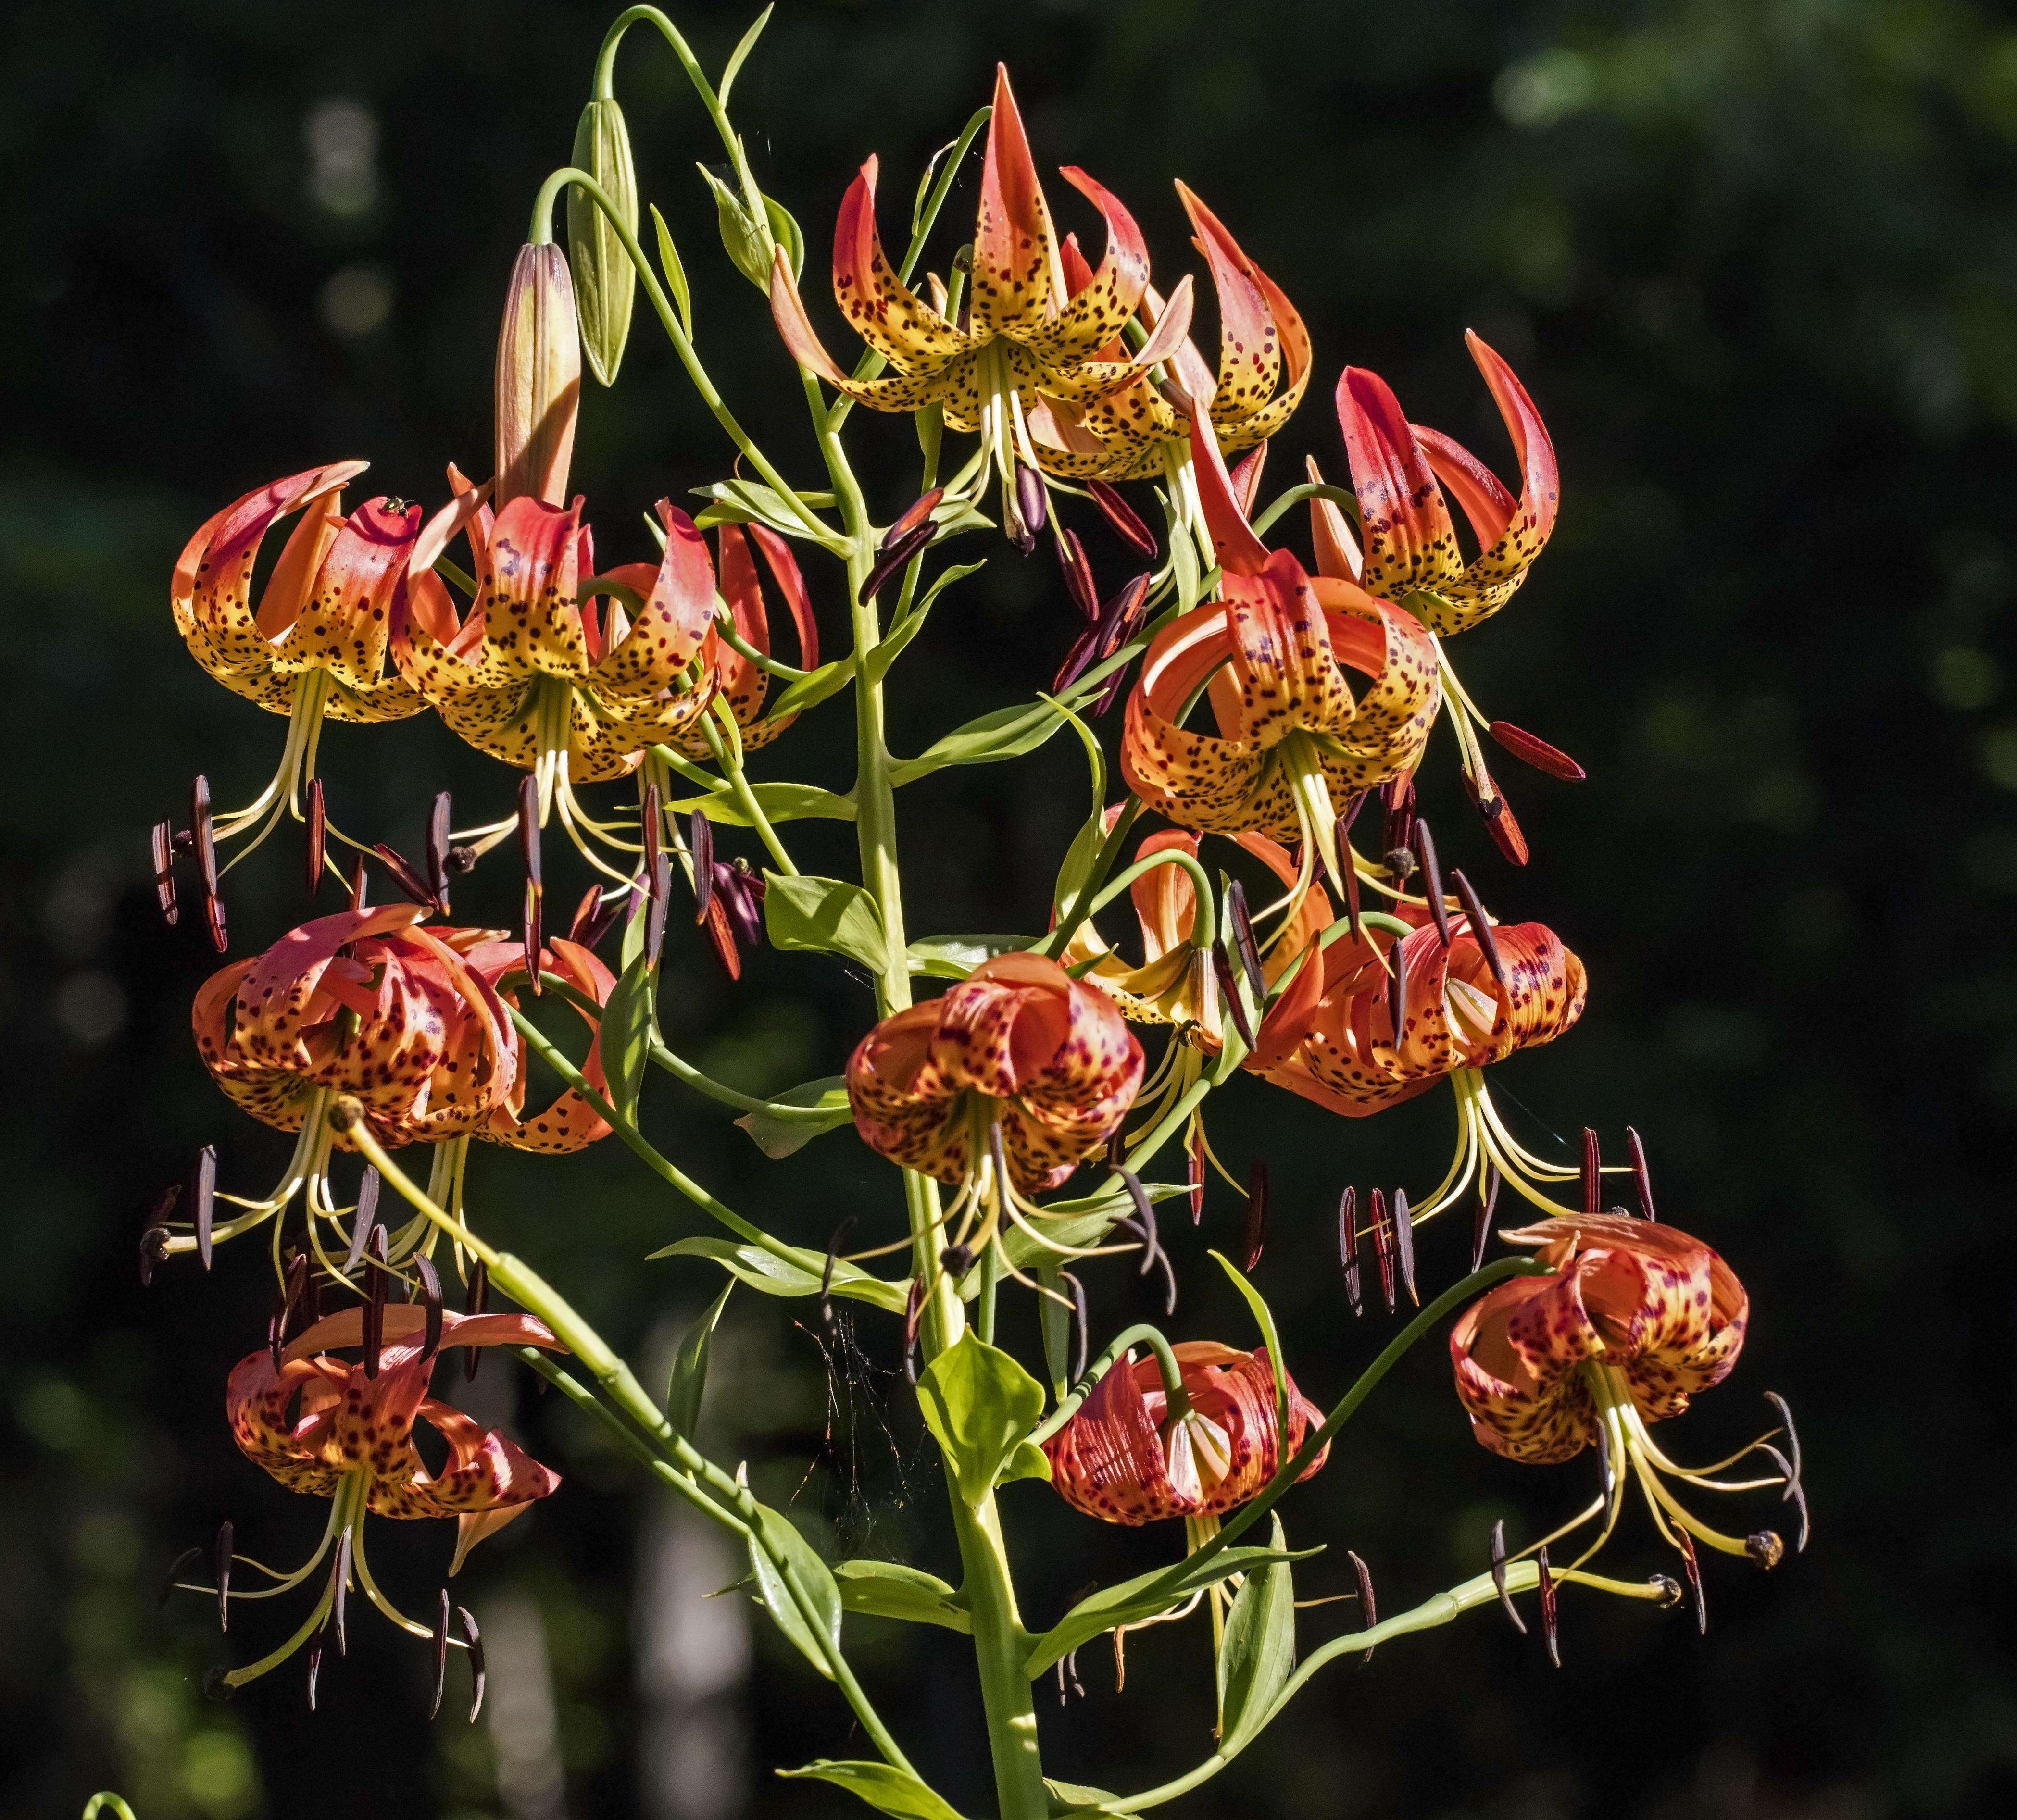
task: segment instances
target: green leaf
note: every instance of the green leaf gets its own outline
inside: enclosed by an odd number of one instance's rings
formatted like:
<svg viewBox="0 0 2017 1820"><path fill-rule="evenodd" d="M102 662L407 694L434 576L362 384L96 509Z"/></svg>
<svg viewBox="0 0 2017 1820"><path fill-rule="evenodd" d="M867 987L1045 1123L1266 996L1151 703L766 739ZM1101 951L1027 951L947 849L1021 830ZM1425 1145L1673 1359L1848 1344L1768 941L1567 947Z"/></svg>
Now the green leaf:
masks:
<svg viewBox="0 0 2017 1820"><path fill-rule="evenodd" d="M1258 1547L1230 1547L1196 1562L1154 1570L1088 1595L1055 1626L1034 1641L1025 1667L1031 1679L1091 1639L1120 1625L1136 1623L1167 1610L1193 1591L1218 1582L1234 1573L1250 1573L1274 1561L1307 1559L1322 1552L1319 1548L1286 1552Z"/></svg>
<svg viewBox="0 0 2017 1820"><path fill-rule="evenodd" d="M1103 811L1097 808L1076 833L1061 865L1054 889L1053 901L1054 924L1077 910L1079 899L1088 887L1095 862L1106 840Z"/></svg>
<svg viewBox="0 0 2017 1820"><path fill-rule="evenodd" d="M796 283L802 274L804 259L804 241L802 230L789 211L775 199L767 195L762 199L774 240L785 252L792 277ZM763 287L768 290L770 279L767 270L764 276Z"/></svg>
<svg viewBox="0 0 2017 1820"><path fill-rule="evenodd" d="M1039 938L1016 935L954 934L921 939L909 944L906 953L911 974L956 980L964 978L978 966L1003 953L1025 950L1034 946Z"/></svg>
<svg viewBox="0 0 2017 1820"><path fill-rule="evenodd" d="M839 691L853 679L856 660L850 655L827 663L788 686L769 706L764 718L774 722L811 708Z"/></svg>
<svg viewBox="0 0 2017 1820"><path fill-rule="evenodd" d="M786 1517L771 1508L759 1505L750 1539L749 1554L758 1595L781 1631L821 1674L831 1680L834 1676L821 1645L822 1639L835 1652L839 1646L843 1609L838 1587L829 1570Z"/></svg>
<svg viewBox="0 0 2017 1820"><path fill-rule="evenodd" d="M877 1761L817 1760L799 1769L778 1771L782 1778L821 1779L843 1787L876 1810L902 1820L962 1820L957 1811L915 1776L891 1764Z"/></svg>
<svg viewBox="0 0 2017 1820"><path fill-rule="evenodd" d="M645 892L633 888L631 902L619 946L619 974L628 972L633 964L640 964L644 949L649 910L649 899Z"/></svg>
<svg viewBox="0 0 2017 1820"><path fill-rule="evenodd" d="M1268 1303L1245 1275L1222 1254L1214 1249L1210 1254L1218 1263L1243 1297L1254 1316L1268 1354L1276 1393L1279 1433L1286 1436L1290 1432L1286 1371L1275 1321Z"/></svg>
<svg viewBox="0 0 2017 1820"><path fill-rule="evenodd" d="M959 1492L968 1505L977 1506L986 1498L1003 1465L1041 1417L1045 1395L1038 1383L1008 1354L980 1340L969 1328L958 1342L939 1353L918 1376L917 1389L923 1419L951 1463Z"/></svg>
<svg viewBox="0 0 2017 1820"><path fill-rule="evenodd" d="M615 382L629 331L634 301L636 272L616 229L592 198L577 186L569 185L567 199L569 263L574 280L580 339L591 373L605 388ZM630 141L620 104L613 98L590 99L578 124L571 163L597 180L633 236L638 226L638 196Z"/></svg>
<svg viewBox="0 0 2017 1820"><path fill-rule="evenodd" d="M772 1097L772 1108L803 1109L789 1112L771 1110L748 1112L734 1121L769 1158L779 1159L794 1154L814 1137L852 1122L844 1077L823 1077Z"/></svg>
<svg viewBox="0 0 2017 1820"><path fill-rule="evenodd" d="M962 1632L971 1632L972 1618L954 1587L934 1576L913 1567L868 1559L837 1563L832 1570L846 1611L912 1622L934 1624Z"/></svg>
<svg viewBox="0 0 2017 1820"><path fill-rule="evenodd" d="M650 207L656 229L658 253L666 287L688 342L693 337L692 312L690 290L684 266L667 225L655 204Z"/></svg>
<svg viewBox="0 0 2017 1820"><path fill-rule="evenodd" d="M648 1255L647 1262L672 1256L695 1256L710 1258L749 1286L767 1294L788 1299L818 1295L825 1263L824 1255L796 1247L781 1246L784 1256L753 1245L706 1234L684 1239ZM875 1278L853 1264L836 1260L829 1289L834 1296L862 1301L893 1314L904 1311L907 1286Z"/></svg>
<svg viewBox="0 0 2017 1820"><path fill-rule="evenodd" d="M753 284L768 292L770 274L763 236L737 192L703 165L698 167L713 193L716 207L718 223L723 247L737 269Z"/></svg>
<svg viewBox="0 0 2017 1820"><path fill-rule="evenodd" d="M1260 1731L1294 1663L1295 1623L1292 1576L1282 1523L1278 1515L1272 1519L1272 1547L1285 1558L1247 1574L1229 1614L1217 1665L1221 1723L1220 1750L1230 1753Z"/></svg>
<svg viewBox="0 0 2017 1820"><path fill-rule="evenodd" d="M713 1335L734 1285L731 1280L705 1314L697 1321L682 1340L672 1369L665 1407L667 1419L678 1434L690 1440L695 1432L705 1390Z"/></svg>
<svg viewBox="0 0 2017 1820"><path fill-rule="evenodd" d="M1030 1440L1019 1440L997 1476L996 1484L1001 1485L1025 1479L1037 1479L1048 1483L1052 1477L1051 1464L1042 1448Z"/></svg>
<svg viewBox="0 0 2017 1820"><path fill-rule="evenodd" d="M1181 610L1188 611L1197 605L1203 597L1200 567L1196 548L1193 543L1189 525L1158 489L1158 497L1164 502L1168 531L1168 543Z"/></svg>
<svg viewBox="0 0 2017 1820"><path fill-rule="evenodd" d="M1043 745L1065 722L1063 714L1050 703L1012 705L981 715L947 733L915 758L897 761L890 766L889 777L893 785L904 785L949 766L996 762L1024 755Z"/></svg>
<svg viewBox="0 0 2017 1820"><path fill-rule="evenodd" d="M783 950L839 953L880 973L888 962L888 944L879 910L873 896L862 887L846 881L807 875L791 876L767 871L763 917L770 944Z"/></svg>
<svg viewBox="0 0 2017 1820"><path fill-rule="evenodd" d="M775 8L767 5L740 40L725 67L717 88L717 103L724 112L728 106L731 89L739 71L756 43Z"/></svg>
<svg viewBox="0 0 2017 1820"><path fill-rule="evenodd" d="M1051 1820L1070 1820L1070 1816L1099 1815L1101 1820L1137 1820L1135 1817L1102 1805L1114 1802L1118 1797L1107 1790L1045 1779L1045 1786L1049 1794Z"/></svg>
<svg viewBox="0 0 2017 1820"><path fill-rule="evenodd" d="M641 950L628 960L604 1008L600 1025L600 1053L611 1104L627 1123L635 1123L641 1088L648 1066L655 1021L655 974L647 966Z"/></svg>
<svg viewBox="0 0 2017 1820"><path fill-rule="evenodd" d="M985 567L985 560L952 566L935 578L913 604L909 613L871 651L864 670L871 682L881 680L907 646L922 629L933 603L946 588Z"/></svg>
<svg viewBox="0 0 2017 1820"><path fill-rule="evenodd" d="M752 791L765 817L773 823L820 818L853 822L856 816L856 805L852 799L814 786L786 782L767 782L752 784ZM698 809L713 823L737 827L751 826L748 816L731 793L725 790L666 804L668 809L684 814Z"/></svg>
<svg viewBox="0 0 2017 1820"><path fill-rule="evenodd" d="M738 478L713 482L690 489L693 496L715 502L695 515L695 524L702 530L724 523L760 522L784 535L812 540L814 533L781 495L770 487L753 481ZM831 492L799 492L798 497L810 507L832 506L835 502Z"/></svg>

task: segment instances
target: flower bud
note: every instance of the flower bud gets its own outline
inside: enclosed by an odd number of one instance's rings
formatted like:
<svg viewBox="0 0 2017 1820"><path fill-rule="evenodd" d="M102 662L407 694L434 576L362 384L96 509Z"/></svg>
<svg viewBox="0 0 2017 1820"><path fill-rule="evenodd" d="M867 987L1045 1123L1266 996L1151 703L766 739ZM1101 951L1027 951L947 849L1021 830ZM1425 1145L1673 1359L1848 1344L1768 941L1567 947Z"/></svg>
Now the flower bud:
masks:
<svg viewBox="0 0 2017 1820"><path fill-rule="evenodd" d="M583 346L592 373L603 387L613 385L630 330L635 290L635 272L615 227L594 199L578 186L570 186L568 194L568 234ZM577 125L572 163L595 178L615 205L625 226L635 236L640 220L636 178L627 129L620 105L613 97L591 100Z"/></svg>
<svg viewBox="0 0 2017 1820"><path fill-rule="evenodd" d="M520 249L511 276L499 342L495 383L496 488L491 503L496 510L523 494L557 506L564 503L578 409L580 379L580 340L574 294L565 254L557 244L527 244Z"/></svg>

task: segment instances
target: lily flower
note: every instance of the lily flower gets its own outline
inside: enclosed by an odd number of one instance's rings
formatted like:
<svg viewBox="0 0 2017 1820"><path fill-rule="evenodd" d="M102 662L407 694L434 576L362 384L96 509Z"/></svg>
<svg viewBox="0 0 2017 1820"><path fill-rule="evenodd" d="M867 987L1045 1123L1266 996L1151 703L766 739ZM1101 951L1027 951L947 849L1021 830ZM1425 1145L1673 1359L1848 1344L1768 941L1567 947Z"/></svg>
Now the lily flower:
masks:
<svg viewBox="0 0 2017 1820"><path fill-rule="evenodd" d="M393 640L400 671L467 743L536 776L541 824L557 802L564 824L584 854L605 871L612 870L586 843L583 830L608 839L612 831L585 812L572 792L576 784L620 778L637 768L645 748L677 735L706 708L717 686L714 672L697 661L714 625L715 576L704 541L687 515L662 499L657 508L666 539L660 563L622 564L604 576L594 575L591 534L581 521L581 499L564 509L522 493L493 515L478 490L451 468L456 499L423 531L413 558L408 610ZM476 593L462 617L434 569L451 538L466 532L472 550ZM473 832L480 852L519 826L516 817Z"/></svg>
<svg viewBox="0 0 2017 1820"><path fill-rule="evenodd" d="M1267 550L1247 523L1207 421L1193 419L1197 490L1222 571L1219 598L1180 615L1152 641L1127 706L1120 763L1128 784L1149 806L1181 826L1235 834L1252 830L1302 849L1305 887L1312 855L1320 858L1333 887L1342 893L1335 805L1390 779L1413 773L1434 722L1439 700L1434 640L1416 618L1350 582L1311 576L1292 553ZM1201 697L1209 697L1217 734L1191 732L1183 723ZM1347 668L1371 679L1355 697Z"/></svg>
<svg viewBox="0 0 2017 1820"><path fill-rule="evenodd" d="M1610 1537L1631 1479L1636 1481L1661 1535L1681 1553L1700 1598L1695 1543L1772 1568L1783 1555L1781 1537L1769 1530L1736 1537L1709 1527L1683 1505L1668 1482L1718 1493L1779 1487L1799 1501L1805 1542L1805 1507L1796 1469L1770 1443L1776 1429L1716 1465L1696 1470L1676 1465L1651 1437L1650 1426L1683 1414L1694 1396L1721 1382L1735 1366L1747 1330L1748 1299L1736 1275L1709 1246L1673 1227L1616 1213L1553 1219L1503 1235L1510 1242L1536 1247L1553 1274L1516 1278L1494 1287L1460 1317L1449 1339L1456 1389L1480 1443L1506 1458L1532 1464L1559 1464L1594 1444L1603 1463L1603 1492L1591 1506L1535 1547L1544 1547L1601 1516L1601 1532L1577 1560L1579 1566ZM1780 1469L1773 1475L1734 1483L1716 1476L1753 1453L1763 1453Z"/></svg>
<svg viewBox="0 0 2017 1820"><path fill-rule="evenodd" d="M753 539L790 614L797 636L801 669L806 673L820 667L818 632L803 575L786 540L761 524L743 527L724 522L717 530L719 586L741 645L767 661L773 653L770 632L762 586L749 546ZM792 724L796 714L767 720L763 713L770 676L760 663L724 636L718 622L707 634L700 660L714 677L716 697L731 712L745 751L768 744ZM698 726L690 723L664 742L691 758L705 760L713 751Z"/></svg>
<svg viewBox="0 0 2017 1820"><path fill-rule="evenodd" d="M1167 369L1184 395L1208 416L1223 454L1242 452L1268 439L1288 421L1305 391L1313 362L1311 341L1299 312L1274 281L1247 254L1217 216L1182 182L1174 186L1195 230L1193 243L1207 262L1219 306L1220 351L1216 375L1188 337L1171 352ZM1045 402L1030 420L1038 460L1052 474L1112 481L1157 477L1172 464L1189 465L1189 423L1160 387L1145 374L1076 410ZM1078 288L1091 276L1072 240L1063 248L1068 282ZM1167 306L1153 286L1144 287L1142 313L1144 321L1158 326ZM1124 357L1118 341L1102 354L1110 359Z"/></svg>
<svg viewBox="0 0 2017 1820"><path fill-rule="evenodd" d="M521 1072L518 1041L496 991L471 961L471 952L498 939L495 931L422 927L426 908L406 903L318 918L291 932L264 953L225 967L199 989L191 1015L200 1059L229 1097L262 1123L300 1136L281 1184L261 1201L218 1195L244 1210L210 1231L177 1234L164 1243L167 1252L202 1251L283 1212L296 1191L305 1189L312 1242L320 1249L318 1223L340 1218L328 1182L332 1150L355 1148L331 1125L331 1101L345 1094L359 1100L376 1137L389 1148L418 1141L437 1144L485 1130L510 1103Z"/></svg>
<svg viewBox="0 0 2017 1820"><path fill-rule="evenodd" d="M576 1090L567 1089L543 1109L528 1117L525 1109L528 1059L513 1028L517 1061L509 1093L486 1124L468 1133L480 1141L517 1149L551 1154L571 1154L609 1134L611 1127ZM540 968L562 979L599 1005L605 1005L617 982L614 974L588 947L572 940L554 937L540 953ZM491 986L503 1004L518 1009L518 993L525 964L525 950L521 940L486 940L467 950L466 958L471 971ZM600 1049L600 1025L583 1014L594 1034L580 1070L590 1087L607 1096L608 1087Z"/></svg>
<svg viewBox="0 0 2017 1820"><path fill-rule="evenodd" d="M218 1677L221 1686L236 1691L309 1646L311 1704L323 1642L331 1632L343 1651L347 1595L355 1585L400 1629L434 1643L440 1661L449 1642L445 1628L422 1624L399 1612L378 1585L365 1553L366 1514L395 1519L454 1518L458 1531L451 1577L476 1544L558 1488L560 1478L502 1434L429 1393L430 1378L443 1349L507 1346L563 1350L545 1325L529 1314L459 1315L441 1308L437 1287L419 1303L349 1308L319 1321L283 1349L262 1350L240 1360L229 1378L226 1410L234 1440L245 1456L290 1490L331 1501L330 1519L314 1554L298 1570L282 1573L223 1547L219 1586L178 1585L217 1597L226 1624L233 1603L276 1597L301 1584L334 1555L323 1591L300 1629L267 1656ZM446 1448L442 1467L431 1470L415 1443L416 1425L424 1423ZM241 1563L265 1576L269 1584L247 1590L232 1586L229 1568ZM364 1353L355 1362L329 1356L355 1347Z"/></svg>
<svg viewBox="0 0 2017 1820"><path fill-rule="evenodd" d="M396 720L419 713L426 704L387 660L390 629L405 607L408 561L420 528L421 508L382 496L344 514L341 489L369 464L350 460L305 471L251 492L206 521L189 540L175 568L170 602L178 630L202 667L232 691L290 720L280 767L262 792L244 808L218 816L212 838L220 844L257 830L247 852L265 840L286 814L302 819L301 791L312 779L323 719L365 723ZM264 535L285 516L301 514L253 607L251 584Z"/></svg>
<svg viewBox="0 0 2017 1820"><path fill-rule="evenodd" d="M849 1061L846 1080L856 1126L864 1142L889 1160L960 1188L942 1223L952 1234L951 1250L972 1257L997 1241L1000 1226L1010 1223L1045 1249L1063 1255L1088 1255L1045 1240L1036 1223L1052 1217L1028 1198L1064 1183L1083 1160L1099 1151L1124 1118L1142 1079L1144 1053L1114 1007L1101 992L1073 980L1055 960L1016 952L985 962L939 998L892 1014L864 1037Z"/></svg>
<svg viewBox="0 0 2017 1820"><path fill-rule="evenodd" d="M891 376L857 380L844 371L817 338L782 249L772 274L770 299L779 332L796 360L845 395L879 410L907 413L942 405L947 427L980 434L982 461L992 464L1001 478L1004 523L1012 534L1037 530L1018 503L1017 469L1040 467L1027 417L1045 399L1074 410L1146 375L1181 343L1189 326L1190 281L1181 281L1146 344L1131 356L1114 343L1135 315L1149 281L1146 247L1134 218L1115 196L1076 167L1061 174L1102 214L1109 239L1099 268L1069 278L1005 68L998 67L965 308L927 304L900 279L885 255L874 218L878 160L868 160L844 198L835 228L832 279L836 300L853 328L892 369Z"/></svg>
<svg viewBox="0 0 2017 1820"><path fill-rule="evenodd" d="M1324 1418L1288 1380L1289 1430L1283 1447L1273 1365L1265 1346L1250 1353L1211 1342L1182 1342L1171 1349L1181 1373L1182 1407L1164 1386L1164 1368L1154 1355L1137 1360L1131 1352L1114 1363L1072 1418L1043 1443L1054 1488L1074 1508L1104 1521L1135 1526L1182 1516L1203 1537L1216 1531L1219 1519L1258 1494ZM1327 1448L1300 1476L1307 1479L1324 1465Z"/></svg>

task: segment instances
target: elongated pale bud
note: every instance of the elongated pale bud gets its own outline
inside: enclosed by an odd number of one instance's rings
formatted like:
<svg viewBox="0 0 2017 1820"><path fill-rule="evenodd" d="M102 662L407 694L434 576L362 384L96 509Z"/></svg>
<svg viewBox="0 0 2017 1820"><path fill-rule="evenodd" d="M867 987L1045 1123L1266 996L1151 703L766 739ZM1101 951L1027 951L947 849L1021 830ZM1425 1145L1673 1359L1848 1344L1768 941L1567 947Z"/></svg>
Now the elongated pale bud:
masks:
<svg viewBox="0 0 2017 1820"><path fill-rule="evenodd" d="M567 192L568 236L583 349L594 376L604 387L614 384L628 336L635 294L635 271L615 228L592 197L576 185ZM634 238L640 221L636 178L627 128L620 106L614 98L591 100L579 118L571 163L597 180Z"/></svg>
<svg viewBox="0 0 2017 1820"><path fill-rule="evenodd" d="M495 488L491 503L497 509L521 495L530 495L555 506L564 504L579 400L580 337L573 287L565 255L557 244L527 244L519 250L511 276L499 341L495 384Z"/></svg>

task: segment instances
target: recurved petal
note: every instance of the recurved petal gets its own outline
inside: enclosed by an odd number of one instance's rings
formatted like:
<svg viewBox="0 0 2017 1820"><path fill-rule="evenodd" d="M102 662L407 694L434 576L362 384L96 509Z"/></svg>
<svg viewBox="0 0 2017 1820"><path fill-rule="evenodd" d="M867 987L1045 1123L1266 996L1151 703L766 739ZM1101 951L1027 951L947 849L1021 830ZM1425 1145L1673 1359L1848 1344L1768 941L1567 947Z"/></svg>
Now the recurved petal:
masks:
<svg viewBox="0 0 2017 1820"><path fill-rule="evenodd" d="M1005 68L999 64L984 158L970 293L971 318L976 341L1041 327L1063 299L1064 285L1052 224Z"/></svg>
<svg viewBox="0 0 2017 1820"><path fill-rule="evenodd" d="M529 494L521 494L498 510L489 543L489 565L475 608L483 615L485 657L504 675L578 677L587 667L586 640L577 597L580 500L563 510Z"/></svg>
<svg viewBox="0 0 2017 1820"><path fill-rule="evenodd" d="M1474 1434L1488 1448L1508 1458L1538 1465L1568 1459L1594 1440L1597 1420L1593 1398L1575 1368L1589 1354L1594 1333L1583 1313L1574 1276L1516 1278L1497 1286L1465 1310L1452 1328L1449 1343L1458 1394L1470 1417Z"/></svg>
<svg viewBox="0 0 2017 1820"><path fill-rule="evenodd" d="M1460 577L1463 568L1442 492L1396 398L1382 379L1365 369L1346 368L1336 389L1336 403L1362 520L1365 586L1376 595L1399 601L1416 588L1436 591Z"/></svg>
<svg viewBox="0 0 2017 1820"><path fill-rule="evenodd" d="M955 356L977 344L975 337L962 333L904 285L886 258L874 216L878 160L871 156L846 192L836 222L832 264L835 298L854 330L903 377L912 377L938 372ZM787 335L788 343L799 338L796 326ZM798 354L805 365L815 364Z"/></svg>
<svg viewBox="0 0 2017 1820"><path fill-rule="evenodd" d="M961 1087L945 1082L931 1061L933 1040L940 1010L938 1003L928 1001L886 1017L865 1036L851 1056L846 1074L851 1111L861 1139L886 1159L945 1181L958 1182L966 1173L969 1126L960 1104Z"/></svg>
<svg viewBox="0 0 2017 1820"><path fill-rule="evenodd" d="M420 528L422 511L417 505L395 510L382 497L367 502L344 521L316 570L307 598L275 651L275 668L283 672L325 669L349 690L368 694L388 683L410 694L400 679L387 677L385 659L397 603L404 589L406 565Z"/></svg>
<svg viewBox="0 0 2017 1820"><path fill-rule="evenodd" d="M1099 208L1106 224L1107 244L1099 267L1080 284L1065 279L1070 297L1056 318L1039 327L1023 330L1019 338L1046 362L1065 363L1093 357L1120 335L1134 315L1148 283L1149 269L1146 244L1134 218L1117 198L1077 167L1064 167L1060 174Z"/></svg>
<svg viewBox="0 0 2017 1820"><path fill-rule="evenodd" d="M329 1399L313 1393L344 1380L345 1369L313 1362L288 1361L276 1371L269 1353L263 1350L240 1360L227 1381L226 1414L234 1440L245 1456L281 1483L305 1494L327 1496L334 1491L338 1471L323 1459L319 1443ZM298 1397L301 1410L290 1419Z"/></svg>
<svg viewBox="0 0 2017 1820"><path fill-rule="evenodd" d="M608 1135L611 1128L579 1091L568 1088L547 1107L528 1117L525 1110L526 1071L521 1049L509 1097L475 1137L515 1148L550 1154L572 1153ZM590 950L557 937L541 953L541 968L566 979L599 1005L606 1004L616 982L610 970ZM500 979L524 966L523 943L514 940L484 942L470 949L467 958L471 971L494 988ZM594 1033L581 1071L590 1086L599 1093L606 1092L606 1079L600 1053L600 1023L580 1013ZM519 1000L515 989L500 995L515 1007Z"/></svg>
<svg viewBox="0 0 2017 1820"><path fill-rule="evenodd" d="M1171 1517L1197 1514L1199 1499L1180 1493L1171 1481L1162 1440L1145 1401L1135 1366L1124 1357L1111 1366L1073 1418L1043 1444L1055 1489L1074 1507L1102 1520L1135 1526Z"/></svg>
<svg viewBox="0 0 2017 1820"><path fill-rule="evenodd" d="M656 509L666 535L666 547L650 593L628 633L592 669L591 677L597 694L608 697L653 696L680 683L685 668L698 652L713 623L715 575L704 539L686 514L661 499Z"/></svg>

